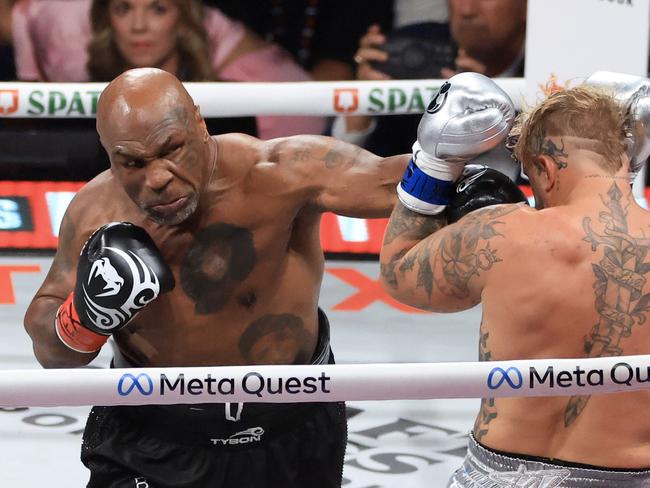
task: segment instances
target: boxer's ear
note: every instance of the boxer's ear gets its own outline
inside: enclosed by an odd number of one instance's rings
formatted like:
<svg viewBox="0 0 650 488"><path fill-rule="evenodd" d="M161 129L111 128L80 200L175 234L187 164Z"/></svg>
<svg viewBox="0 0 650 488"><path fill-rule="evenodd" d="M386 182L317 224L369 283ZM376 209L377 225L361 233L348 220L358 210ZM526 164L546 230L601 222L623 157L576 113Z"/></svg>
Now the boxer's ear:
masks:
<svg viewBox="0 0 650 488"><path fill-rule="evenodd" d="M209 140L210 136L204 119L201 114L199 105L194 105L194 112L195 120L200 129L203 133L203 138L204 142Z"/></svg>
<svg viewBox="0 0 650 488"><path fill-rule="evenodd" d="M537 178L538 182L544 190L544 191L549 192L555 188L558 188L558 173L559 171L556 163L550 156L543 154L534 157L533 165L537 174Z"/></svg>

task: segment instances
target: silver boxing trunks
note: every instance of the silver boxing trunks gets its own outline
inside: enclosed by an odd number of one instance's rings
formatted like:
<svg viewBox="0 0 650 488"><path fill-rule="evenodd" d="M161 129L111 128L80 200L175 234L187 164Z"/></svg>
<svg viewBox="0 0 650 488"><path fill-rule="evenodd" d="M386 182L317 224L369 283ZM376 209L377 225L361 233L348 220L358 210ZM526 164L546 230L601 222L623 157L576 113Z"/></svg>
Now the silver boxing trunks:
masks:
<svg viewBox="0 0 650 488"><path fill-rule="evenodd" d="M470 433L468 451L462 467L455 472L449 482L448 488L553 488L557 487L566 488L645 488L650 487L650 470L613 470L562 462L557 464L551 460L542 458L521 458L511 455L494 451L483 446Z"/></svg>

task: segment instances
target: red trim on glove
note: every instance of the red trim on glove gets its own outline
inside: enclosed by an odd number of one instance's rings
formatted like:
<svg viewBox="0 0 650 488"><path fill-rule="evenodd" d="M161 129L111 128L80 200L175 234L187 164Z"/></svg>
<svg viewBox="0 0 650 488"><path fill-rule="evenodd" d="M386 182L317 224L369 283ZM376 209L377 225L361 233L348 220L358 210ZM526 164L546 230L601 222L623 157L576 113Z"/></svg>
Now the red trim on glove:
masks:
<svg viewBox="0 0 650 488"><path fill-rule="evenodd" d="M59 308L56 314L55 323L55 330L60 340L68 347L76 352L85 353L90 353L98 351L107 341L109 336L98 334L85 327L81 322L73 303L73 293L71 293L63 304Z"/></svg>

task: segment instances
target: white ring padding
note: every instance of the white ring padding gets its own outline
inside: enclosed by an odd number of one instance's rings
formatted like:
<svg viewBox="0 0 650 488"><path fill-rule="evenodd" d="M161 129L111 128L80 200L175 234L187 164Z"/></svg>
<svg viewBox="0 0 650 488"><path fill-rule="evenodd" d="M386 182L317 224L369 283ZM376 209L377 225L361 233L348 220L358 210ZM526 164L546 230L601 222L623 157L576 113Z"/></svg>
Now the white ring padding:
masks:
<svg viewBox="0 0 650 488"><path fill-rule="evenodd" d="M634 391L650 387L650 355L599 358L524 360L496 362L474 362L328 365L191 367L183 368L5 370L0 372L0 407L108 405L173 404L181 403L264 402L270 403L414 399L561 396Z"/></svg>
<svg viewBox="0 0 650 488"><path fill-rule="evenodd" d="M322 82L207 82L203 83L191 82L184 83L204 117L227 117L269 115L303 115L326 116L347 114L364 115L377 115L411 113L422 113L437 90L445 80L431 79L424 80L352 81ZM0 117L65 118L94 117L98 98L107 83L37 83L1 82L0 87ZM496 78L495 82L508 93L517 107L521 107L526 81L522 78Z"/></svg>

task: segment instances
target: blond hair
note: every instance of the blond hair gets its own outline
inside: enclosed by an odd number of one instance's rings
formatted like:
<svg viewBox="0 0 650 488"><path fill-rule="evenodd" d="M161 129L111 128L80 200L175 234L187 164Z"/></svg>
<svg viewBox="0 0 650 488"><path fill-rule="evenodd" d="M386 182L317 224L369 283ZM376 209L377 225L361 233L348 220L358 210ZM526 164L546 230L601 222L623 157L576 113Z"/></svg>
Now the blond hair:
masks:
<svg viewBox="0 0 650 488"><path fill-rule="evenodd" d="M203 23L204 15L204 9L201 0L173 0L180 13L180 22L178 44L180 63L179 72L174 74L184 81L210 81L215 79L214 70L211 63L211 56L209 39ZM88 57L87 68L92 81L109 81L131 67L119 52L114 39L114 33L110 23L109 12L110 0L93 0L90 14L92 30L92 37L88 47Z"/></svg>
<svg viewBox="0 0 650 488"><path fill-rule="evenodd" d="M590 148L604 157L599 163L606 171L614 173L620 169L623 161L621 157L626 148L626 140L633 122L624 106L611 95L592 87L582 85L572 88L558 91L551 94L537 106L519 115L510 134L510 146L517 160L524 162L537 155L542 154L545 138L552 136L571 136L591 140Z"/></svg>

